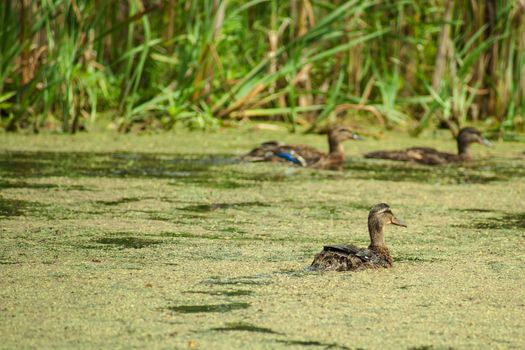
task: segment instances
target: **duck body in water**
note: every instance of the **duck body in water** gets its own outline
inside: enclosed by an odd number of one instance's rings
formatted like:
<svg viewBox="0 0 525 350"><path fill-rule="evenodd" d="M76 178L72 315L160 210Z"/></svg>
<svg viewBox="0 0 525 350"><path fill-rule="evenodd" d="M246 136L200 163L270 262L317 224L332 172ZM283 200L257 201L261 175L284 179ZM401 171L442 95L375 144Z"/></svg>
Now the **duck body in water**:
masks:
<svg viewBox="0 0 525 350"><path fill-rule="evenodd" d="M329 130L328 135L329 153L322 152L308 145L296 144L289 145L278 141L270 141L262 144L245 155L241 157L241 160L255 162L265 161L272 162L289 162L300 166L321 169L337 170L341 169L345 162L344 148L342 143L347 140L358 140L363 139L346 127L336 126Z"/></svg>
<svg viewBox="0 0 525 350"><path fill-rule="evenodd" d="M454 154L450 153L437 151L436 149L425 147L414 147L403 150L389 151L378 151L365 154L365 158L386 159L400 161L411 161L427 165L439 165L453 163L457 163L472 160L472 156L470 152L470 145L473 143L478 143L487 146L493 146L487 139L482 136L481 132L474 128L467 127L461 129L457 137L457 143L458 153Z"/></svg>
<svg viewBox="0 0 525 350"><path fill-rule="evenodd" d="M326 245L321 252L316 255L310 267L310 270L317 271L357 271L369 268L387 268L392 267L393 261L389 250L384 241L384 226L391 224L399 226L406 227L406 225L393 214L389 206L385 203L381 203L376 205L370 210L368 218L368 227L370 238L370 245L366 248L361 248L351 245Z"/></svg>

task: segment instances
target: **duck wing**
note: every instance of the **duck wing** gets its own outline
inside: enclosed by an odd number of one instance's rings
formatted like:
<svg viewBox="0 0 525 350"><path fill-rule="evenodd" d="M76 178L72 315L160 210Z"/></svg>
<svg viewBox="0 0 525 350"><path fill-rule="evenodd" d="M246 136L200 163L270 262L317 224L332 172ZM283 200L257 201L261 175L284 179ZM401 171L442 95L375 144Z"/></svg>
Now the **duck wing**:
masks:
<svg viewBox="0 0 525 350"><path fill-rule="evenodd" d="M406 150L398 150L394 151L379 151L366 153L364 156L365 158L384 159L400 161L409 161L411 160L409 156L408 155Z"/></svg>
<svg viewBox="0 0 525 350"><path fill-rule="evenodd" d="M310 270L317 271L345 271L358 270L369 267L385 267L384 259L372 250L358 247L351 245L326 245L320 253L316 255L310 267Z"/></svg>
<svg viewBox="0 0 525 350"><path fill-rule="evenodd" d="M323 247L323 251L329 251L338 252L344 254L355 254L359 253L362 249L357 247L353 245L348 245L340 244L338 245L326 245Z"/></svg>
<svg viewBox="0 0 525 350"><path fill-rule="evenodd" d="M353 255L358 258L365 262L373 262L377 261L378 255L372 250L364 248L360 248L353 245L326 245L323 247L323 251L330 251L348 255Z"/></svg>
<svg viewBox="0 0 525 350"><path fill-rule="evenodd" d="M412 160L421 164L430 165L439 165L451 162L457 161L458 156L450 153L437 151L437 150L433 148L423 147L413 147L406 150L408 157Z"/></svg>
<svg viewBox="0 0 525 350"><path fill-rule="evenodd" d="M400 161L413 161L421 164L430 165L438 165L456 161L457 159L457 155L449 153L437 151L436 149L425 147L413 147L404 150L388 151L382 151L372 152L365 154L365 158L386 159Z"/></svg>
<svg viewBox="0 0 525 350"><path fill-rule="evenodd" d="M240 160L253 162L268 161L290 162L302 166L310 166L316 163L326 155L312 147L300 144L289 145L276 141L268 141L255 148L248 153L240 157Z"/></svg>
<svg viewBox="0 0 525 350"><path fill-rule="evenodd" d="M273 141L268 141L263 143L246 154L240 157L240 160L253 162L268 161L273 161L275 157L275 153L277 149L287 145L279 141L275 141L271 140Z"/></svg>
<svg viewBox="0 0 525 350"><path fill-rule="evenodd" d="M280 151L294 152L305 160L307 165L309 166L317 162L322 158L326 156L326 154L310 146L306 145L298 144L292 145L287 145L280 147Z"/></svg>

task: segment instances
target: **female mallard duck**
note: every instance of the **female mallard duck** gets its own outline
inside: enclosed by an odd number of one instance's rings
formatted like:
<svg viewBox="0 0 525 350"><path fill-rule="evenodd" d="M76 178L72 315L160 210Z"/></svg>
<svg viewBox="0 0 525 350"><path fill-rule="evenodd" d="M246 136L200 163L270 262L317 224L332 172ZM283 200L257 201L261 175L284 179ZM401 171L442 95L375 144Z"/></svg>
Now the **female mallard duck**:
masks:
<svg viewBox="0 0 525 350"><path fill-rule="evenodd" d="M390 224L407 227L403 222L395 217L388 205L384 203L376 204L370 211L368 218L368 228L371 242L368 248L361 248L351 245L326 245L320 253L316 255L310 267L311 270L318 271L351 271L360 270L368 268L388 268L392 266L392 258L387 247L384 242L383 226Z"/></svg>
<svg viewBox="0 0 525 350"><path fill-rule="evenodd" d="M438 151L432 148L422 147L416 147L395 151L378 151L365 154L365 158L372 158L387 159L401 161L415 161L415 162L427 165L438 165L465 161L473 159L468 147L473 143L479 143L488 146L493 146L490 142L482 136L481 132L474 128L467 127L461 129L457 137L458 154L447 153Z"/></svg>
<svg viewBox="0 0 525 350"><path fill-rule="evenodd" d="M259 161L285 162L290 162L305 167L309 167L321 169L326 169L337 170L341 169L345 162L344 150L342 142L350 139L357 140L363 139L346 127L338 126L331 128L328 132L329 153L324 153L310 146L299 144L289 145L276 141L265 142L245 155L241 157L241 160L256 162Z"/></svg>

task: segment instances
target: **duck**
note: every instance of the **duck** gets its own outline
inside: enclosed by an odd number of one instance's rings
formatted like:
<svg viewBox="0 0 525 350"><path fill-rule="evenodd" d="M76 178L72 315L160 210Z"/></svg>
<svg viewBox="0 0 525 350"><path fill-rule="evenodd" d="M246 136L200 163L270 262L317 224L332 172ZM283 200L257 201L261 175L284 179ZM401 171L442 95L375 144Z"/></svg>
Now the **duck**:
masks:
<svg viewBox="0 0 525 350"><path fill-rule="evenodd" d="M339 245L325 245L322 251L316 255L309 269L312 271L357 271L372 268L390 268L393 264L393 260L390 254L389 248L385 245L383 228L390 224L407 228L405 223L394 215L388 204L384 203L379 203L372 207L368 216L368 228L370 239L370 243L368 248L360 248L353 245L337 244Z"/></svg>
<svg viewBox="0 0 525 350"><path fill-rule="evenodd" d="M259 162L263 161L276 162L286 162L303 167L307 167L319 169L340 170L345 163L344 147L342 143L347 140L362 140L363 138L346 127L342 126L336 126L329 129L328 136L329 153L322 152L310 146L301 144L293 144L289 145L279 141L270 141L262 143L260 146L255 148L240 158L244 161Z"/></svg>
<svg viewBox="0 0 525 350"><path fill-rule="evenodd" d="M389 151L378 151L365 154L364 157L367 158L386 159L400 161L411 161L426 165L440 165L452 163L458 163L472 160L473 158L470 152L470 145L473 143L478 143L492 148L492 143L485 138L479 130L471 127L465 127L460 130L457 137L457 142L458 154L437 151L436 149L425 147L414 147L403 150Z"/></svg>

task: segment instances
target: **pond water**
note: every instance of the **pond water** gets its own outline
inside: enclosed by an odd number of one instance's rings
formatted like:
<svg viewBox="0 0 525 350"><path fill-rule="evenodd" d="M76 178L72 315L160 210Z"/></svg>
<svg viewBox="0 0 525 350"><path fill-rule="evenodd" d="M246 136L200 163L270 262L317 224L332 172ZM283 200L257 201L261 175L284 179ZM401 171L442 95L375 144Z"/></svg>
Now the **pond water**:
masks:
<svg viewBox="0 0 525 350"><path fill-rule="evenodd" d="M498 143L493 150L476 149L476 161L467 164L436 167L366 159L359 155L370 149L407 147L416 142L450 151L450 142L447 138L411 139L392 133L380 146L373 140L349 144L347 164L342 171L319 171L281 164L246 164L236 159L259 139L277 137L268 132L260 134L241 130L225 130L220 135L184 134L110 136L9 135L0 149L0 333L5 347L69 348L251 348L334 349L379 348L431 349L450 348L519 348L525 341L521 328L525 322L525 251L524 238L525 158L520 143ZM385 237L394 257L394 269L346 273L314 273L306 269L324 244L345 243L368 245L366 220L370 206L385 201L408 225L408 229L387 228ZM308 143L324 149L324 138L317 135L293 135L277 134L290 142Z"/></svg>

